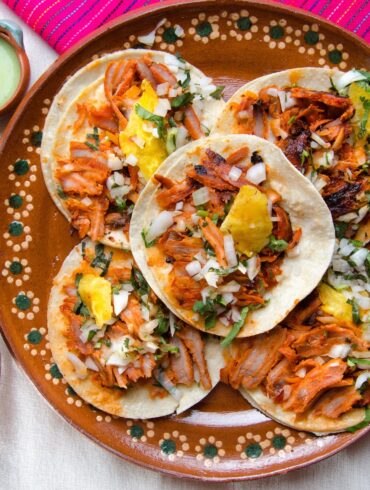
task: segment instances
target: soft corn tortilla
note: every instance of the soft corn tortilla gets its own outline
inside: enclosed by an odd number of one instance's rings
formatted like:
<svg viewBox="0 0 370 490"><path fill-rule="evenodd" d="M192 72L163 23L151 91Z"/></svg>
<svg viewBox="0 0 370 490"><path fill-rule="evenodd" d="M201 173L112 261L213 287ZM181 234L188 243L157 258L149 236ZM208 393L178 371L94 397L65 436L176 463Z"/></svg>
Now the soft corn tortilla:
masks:
<svg viewBox="0 0 370 490"><path fill-rule="evenodd" d="M267 306L249 313L244 325L237 337L246 337L266 332L281 322L294 307L316 287L331 262L335 241L335 233L331 215L325 203L313 185L295 169L276 146L258 137L249 135L233 135L221 137L215 135L189 144L166 159L157 172L176 181L182 180L186 174L187 165L197 162L197 157L202 149L210 148L214 151L226 156L242 146L248 145L250 154L257 150L269 167L269 182L272 188L283 197L282 205L289 214L293 229L300 227L302 231L302 236L298 245L283 261L278 284L264 296L270 300ZM201 330L205 330L201 323L193 320L194 313L179 306L172 294L168 280L168 268L162 264L158 267L147 265L153 248L145 248L141 234L143 229L147 229L161 210L157 204L156 195L159 185L152 179L142 192L137 202L131 219L130 234L131 247L136 261L151 287L162 300L175 314L188 323ZM225 327L219 320L215 327L206 332L225 337L229 332L231 327Z"/></svg>
<svg viewBox="0 0 370 490"><path fill-rule="evenodd" d="M246 400L253 406L269 417L282 424L297 430L312 432L318 435L324 435L341 432L364 421L365 417L365 409L362 408L354 409L334 419L327 417L314 415L312 410L308 410L308 412L300 416L291 411L284 410L279 404L268 398L261 388L257 388L252 390L246 390L242 387L239 391Z"/></svg>
<svg viewBox="0 0 370 490"><path fill-rule="evenodd" d="M122 417L142 419L159 417L175 413L181 413L202 400L210 392L203 390L196 382L192 387L181 386L177 387L183 397L178 401L170 395L164 398L151 399L148 387L150 382L143 382L126 390L104 387L99 383L93 380L94 374L89 370L86 379L80 379L77 375L73 365L66 355L69 350L65 333L68 325L64 316L60 311L60 307L65 297L63 286L67 283L75 270L80 266L82 258L81 244L74 248L64 261L60 271L54 280L54 284L49 299L47 316L48 320L48 335L53 358L65 379L82 399L100 409L111 414ZM217 384L220 378L220 370L224 364L222 352L217 342L210 338L206 340L205 355L213 387ZM93 248L91 241L86 241L88 249Z"/></svg>
<svg viewBox="0 0 370 490"><path fill-rule="evenodd" d="M165 64L165 58L169 53L143 49L129 49L122 51L118 51L104 56L91 62L76 72L62 87L55 97L48 113L44 126L41 150L41 160L44 179L49 193L60 212L70 221L71 217L69 211L64 205L63 199L58 195L57 182L54 175L58 159L69 158L69 146L71 141L84 141L86 131L83 126L77 133L73 133L73 124L77 118L77 105L93 99L98 103L104 100L104 88L103 84L105 71L109 63L121 59L130 59L137 58L145 54L149 54L154 61ZM212 129L218 115L224 106L224 100L213 99L208 101L201 122L207 127ZM117 248L130 249L130 244L128 238L121 230L112 230L101 240L103 244ZM200 70L187 62L191 74L201 78L205 76Z"/></svg>
<svg viewBox="0 0 370 490"><path fill-rule="evenodd" d="M219 133L220 134L238 134L243 132L238 121L235 117L233 108L241 102L245 93L249 92L257 95L261 89L271 85L275 85L282 88L294 85L312 90L325 91L329 91L332 86L332 81L334 82L344 74L340 70L321 68L306 67L304 68L296 68L278 72L261 77L249 82L237 90L232 97L228 100L219 116L211 134Z"/></svg>

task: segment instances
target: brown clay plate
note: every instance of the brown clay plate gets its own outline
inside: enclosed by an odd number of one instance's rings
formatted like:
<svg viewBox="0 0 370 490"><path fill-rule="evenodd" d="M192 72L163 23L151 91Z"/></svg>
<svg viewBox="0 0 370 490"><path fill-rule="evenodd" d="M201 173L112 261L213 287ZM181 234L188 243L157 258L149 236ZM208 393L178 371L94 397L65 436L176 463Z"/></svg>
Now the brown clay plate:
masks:
<svg viewBox="0 0 370 490"><path fill-rule="evenodd" d="M78 240L70 234L69 225L52 203L42 180L39 157L44 120L53 97L69 75L95 57L107 52L137 46L137 36L151 31L164 16L168 21L158 30L154 49L177 51L226 88L227 97L248 80L278 70L300 66L336 66L344 70L354 67L370 69L369 48L358 39L332 25L303 13L271 4L233 0L211 1L197 1L163 3L149 10L136 11L103 28L56 62L34 87L11 121L0 146L1 175L0 184L0 212L2 217L0 239L0 274L2 286L1 321L4 336L15 356L34 384L55 409L74 426L99 444L125 459L173 475L213 481L250 479L285 472L319 460L333 454L361 437L366 431L318 438L310 434L290 430L271 421L247 404L238 393L224 385L219 385L207 399L184 414L150 421L139 421L114 418L96 410L82 401L65 382L51 357L46 330L46 306L51 283L63 260ZM176 23L184 29L185 36L177 40L173 27Z"/></svg>

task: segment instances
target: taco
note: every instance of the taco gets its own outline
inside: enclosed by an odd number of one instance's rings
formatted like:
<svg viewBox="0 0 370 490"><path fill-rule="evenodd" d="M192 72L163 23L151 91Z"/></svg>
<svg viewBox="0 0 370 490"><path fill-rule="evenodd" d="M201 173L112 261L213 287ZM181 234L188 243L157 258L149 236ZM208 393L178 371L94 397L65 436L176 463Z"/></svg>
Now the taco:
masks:
<svg viewBox="0 0 370 490"><path fill-rule="evenodd" d="M151 418L182 412L203 399L218 382L220 370L224 363L219 345L177 319L158 299L149 287L129 253L86 240L74 248L65 260L54 282L48 305L48 334L53 358L67 382L85 401L104 411L117 416L133 418Z"/></svg>
<svg viewBox="0 0 370 490"><path fill-rule="evenodd" d="M370 403L370 330L365 320L369 318L370 310L369 294L360 293L343 283L341 293L330 284L334 275L331 267L325 277L325 281L272 331L253 338L235 342L229 349L227 363L222 372L222 380L239 391L250 403L270 417L285 425L301 430L322 434L362 428L370 422L370 412L367 407ZM343 250L351 246L349 242L336 247L336 260L343 260ZM353 253L369 253L366 248L358 247ZM359 266L352 266L356 274Z"/></svg>
<svg viewBox="0 0 370 490"><path fill-rule="evenodd" d="M55 98L46 119L41 152L42 169L48 190L56 205L77 231L80 238L88 237L117 248L129 248L128 231L132 209L145 182L169 154L189 141L197 139L209 133L217 115L224 103L221 97L221 88L215 86L210 78L179 56L142 49L132 49L106 55L90 63L81 69L67 81Z"/></svg>
<svg viewBox="0 0 370 490"><path fill-rule="evenodd" d="M369 73L352 69L349 73L317 68L299 68L269 75L249 83L238 91L228 103L217 124L217 132L256 133L276 143L290 160L319 190L330 210L335 224L336 238L335 251L331 265L318 288L301 304L272 333L233 346L228 365L224 372L224 379L240 391L252 404L280 422L298 429L322 433L360 429L370 421L370 392L368 382L370 370L369 333L370 303L369 290L370 267L369 238L370 234L367 192L369 188L368 169L368 140L370 132L370 94Z"/></svg>
<svg viewBox="0 0 370 490"><path fill-rule="evenodd" d="M313 185L292 166L277 147L255 136L239 135L220 137L216 135L191 144L166 160L147 185L138 200L133 213L130 231L130 238L135 259L152 288L175 314L198 329L225 337L221 345L228 345L234 337L252 336L272 329L317 285L330 263L334 245L334 229L329 210Z"/></svg>
<svg viewBox="0 0 370 490"><path fill-rule="evenodd" d="M370 75L367 71L352 70L346 73L324 68L298 68L271 74L254 80L239 89L227 103L216 124L214 132L224 134L236 133L253 134L260 136L278 145L290 161L294 165L311 181L322 195L332 213L334 219L343 215L350 220L354 213L362 220L367 211L367 200L364 191L368 190L368 137L370 129Z"/></svg>

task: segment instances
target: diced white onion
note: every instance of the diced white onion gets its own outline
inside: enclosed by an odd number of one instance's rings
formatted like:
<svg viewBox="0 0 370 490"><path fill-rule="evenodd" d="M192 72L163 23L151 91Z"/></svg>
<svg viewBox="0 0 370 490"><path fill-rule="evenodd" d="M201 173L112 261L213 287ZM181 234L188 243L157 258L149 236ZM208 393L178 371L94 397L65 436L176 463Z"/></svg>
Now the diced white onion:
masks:
<svg viewBox="0 0 370 490"><path fill-rule="evenodd" d="M178 89L172 88L169 91L168 96L169 94L169 97L173 98L177 96L178 94Z"/></svg>
<svg viewBox="0 0 370 490"><path fill-rule="evenodd" d="M278 89L272 87L268 89L267 89L266 93L271 96L276 97L278 96Z"/></svg>
<svg viewBox="0 0 370 490"><path fill-rule="evenodd" d="M366 249L365 248L361 248L356 251L356 252L352 254L350 258L356 265L356 266L361 267L363 266L367 257L370 252Z"/></svg>
<svg viewBox="0 0 370 490"><path fill-rule="evenodd" d="M257 255L255 255L248 259L247 266L247 272L248 278L252 281L257 275L260 269L260 262L257 257Z"/></svg>
<svg viewBox="0 0 370 490"><path fill-rule="evenodd" d="M147 235L147 239L149 242L152 241L166 232L169 227L173 225L173 213L166 211L162 211L154 220L150 226Z"/></svg>
<svg viewBox="0 0 370 490"><path fill-rule="evenodd" d="M174 31L177 37L184 37L184 30L180 25L176 24L174 26Z"/></svg>
<svg viewBox="0 0 370 490"><path fill-rule="evenodd" d="M153 340L151 336L156 328L158 327L159 321L158 319L155 319L148 321L139 327L139 336L142 340L151 341Z"/></svg>
<svg viewBox="0 0 370 490"><path fill-rule="evenodd" d="M209 297L212 290L210 287L205 287L201 292L202 299L203 303L205 303L207 298Z"/></svg>
<svg viewBox="0 0 370 490"><path fill-rule="evenodd" d="M352 83L357 81L366 80L366 76L359 72L358 70L352 69L336 79L335 84L335 86L339 92L341 90Z"/></svg>
<svg viewBox="0 0 370 490"><path fill-rule="evenodd" d="M228 304L233 302L235 298L233 294L231 293L225 293L222 295L223 301L226 304Z"/></svg>
<svg viewBox="0 0 370 490"><path fill-rule="evenodd" d="M110 356L106 363L106 365L110 366L110 365L123 367L127 366L130 362L130 360L125 358L117 352L113 352Z"/></svg>
<svg viewBox="0 0 370 490"><path fill-rule="evenodd" d="M147 34L139 36L137 38L139 42L147 46L151 46L153 45L155 41L155 37L157 29L165 23L167 19L165 18L160 21L152 31Z"/></svg>
<svg viewBox="0 0 370 490"><path fill-rule="evenodd" d="M230 281L230 282L218 288L218 292L223 293L234 293L239 291L241 286L235 281Z"/></svg>
<svg viewBox="0 0 370 490"><path fill-rule="evenodd" d="M219 321L225 326L229 326L230 323L227 317L223 316L221 316L220 318L219 316Z"/></svg>
<svg viewBox="0 0 370 490"><path fill-rule="evenodd" d="M231 319L235 322L238 322L241 318L241 314L239 310L235 307L232 307Z"/></svg>
<svg viewBox="0 0 370 490"><path fill-rule="evenodd" d="M200 216L195 213L191 215L191 218L194 225L197 225L199 221L200 217Z"/></svg>
<svg viewBox="0 0 370 490"><path fill-rule="evenodd" d="M296 99L295 99L291 97L289 92L281 91L280 90L276 92L279 98L282 112L283 112L287 109L293 107L296 103Z"/></svg>
<svg viewBox="0 0 370 490"><path fill-rule="evenodd" d="M117 293L113 294L113 302L114 312L117 317L126 307L128 303L129 293L130 292L123 290L121 290Z"/></svg>
<svg viewBox="0 0 370 490"><path fill-rule="evenodd" d="M239 112L238 113L238 119L241 120L247 120L251 115L251 111L247 110L243 110Z"/></svg>
<svg viewBox="0 0 370 490"><path fill-rule="evenodd" d="M370 371L368 370L366 371L365 371L358 376L355 383L355 389L359 390L358 389L370 378Z"/></svg>
<svg viewBox="0 0 370 490"><path fill-rule="evenodd" d="M96 364L91 357L87 357L85 361L85 366L89 369L98 372L99 370L99 369Z"/></svg>
<svg viewBox="0 0 370 490"><path fill-rule="evenodd" d="M107 163L108 167L112 170L119 170L123 168L123 163L121 159L117 157L114 153L110 152L108 154L108 158Z"/></svg>
<svg viewBox="0 0 370 490"><path fill-rule="evenodd" d="M138 160L136 156L132 154L129 154L126 158L126 160L125 160L128 165L135 166L137 164Z"/></svg>
<svg viewBox="0 0 370 490"><path fill-rule="evenodd" d="M192 277L200 272L202 268L200 263L198 260L194 260L186 265L185 268L188 274Z"/></svg>
<svg viewBox="0 0 370 490"><path fill-rule="evenodd" d="M93 201L88 197L84 197L81 201L82 204L86 206L90 206L91 205Z"/></svg>
<svg viewBox="0 0 370 490"><path fill-rule="evenodd" d="M140 148L143 149L145 145L145 140L142 138L136 135L135 135L131 137L132 141Z"/></svg>
<svg viewBox="0 0 370 490"><path fill-rule="evenodd" d="M307 370L304 368L299 369L296 373L295 373L298 377L303 378L306 376Z"/></svg>
<svg viewBox="0 0 370 490"><path fill-rule="evenodd" d="M169 322L170 332L171 336L174 336L176 330L176 326L175 321L176 323L176 318L174 314L170 311L169 314Z"/></svg>
<svg viewBox="0 0 370 490"><path fill-rule="evenodd" d="M164 82L164 83L157 85L157 87L156 92L158 96L163 96L167 94L168 92L169 87L169 83L168 82Z"/></svg>
<svg viewBox="0 0 370 490"><path fill-rule="evenodd" d="M320 137L317 133L313 132L311 134L311 139L313 140L321 146L325 148L330 148L330 143L327 142Z"/></svg>
<svg viewBox="0 0 370 490"><path fill-rule="evenodd" d="M185 202L181 201L177 203L176 202L175 210L177 211L181 211L183 209L184 203Z"/></svg>
<svg viewBox="0 0 370 490"><path fill-rule="evenodd" d="M225 235L224 238L224 246L226 259L229 267L236 267L238 263L238 261L235 249L234 241L232 235Z"/></svg>
<svg viewBox="0 0 370 490"><path fill-rule="evenodd" d="M67 357L73 365L75 369L76 374L78 378L82 379L86 378L87 374L87 368L84 362L83 362L74 354L70 352L67 352L66 355Z"/></svg>
<svg viewBox="0 0 370 490"><path fill-rule="evenodd" d="M266 180L266 168L264 163L262 162L261 162L256 164L249 168L246 174L246 179L253 183L257 185L261 183L265 180Z"/></svg>
<svg viewBox="0 0 370 490"><path fill-rule="evenodd" d="M168 111L171 110L171 105L169 100L167 99L160 98L158 101L156 106L153 112L156 115L163 117L165 117Z"/></svg>
<svg viewBox="0 0 370 490"><path fill-rule="evenodd" d="M177 131L176 140L176 149L177 149L183 146L187 143L188 132L186 128L183 126L179 126Z"/></svg>
<svg viewBox="0 0 370 490"><path fill-rule="evenodd" d="M198 206L204 204L208 202L210 198L209 193L209 191L207 187L202 187L194 191L192 195L194 204L196 206Z"/></svg>
<svg viewBox="0 0 370 490"><path fill-rule="evenodd" d="M347 357L352 347L348 344L336 344L331 347L331 348L327 355L332 358L343 358Z"/></svg>
<svg viewBox="0 0 370 490"><path fill-rule="evenodd" d="M204 278L209 286L216 288L217 288L217 284L219 279L219 277L216 272L211 271L207 271L209 272L204 273Z"/></svg>
<svg viewBox="0 0 370 490"><path fill-rule="evenodd" d="M242 173L242 170L236 166L232 166L230 170L228 175L231 180L233 181L237 181L240 177Z"/></svg>

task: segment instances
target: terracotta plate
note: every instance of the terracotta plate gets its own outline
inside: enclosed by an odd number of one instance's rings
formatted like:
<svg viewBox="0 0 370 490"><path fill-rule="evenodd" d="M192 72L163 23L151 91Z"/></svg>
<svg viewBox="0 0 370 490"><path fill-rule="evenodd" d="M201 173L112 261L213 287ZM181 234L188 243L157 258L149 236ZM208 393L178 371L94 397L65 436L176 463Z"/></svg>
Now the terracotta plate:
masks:
<svg viewBox="0 0 370 490"><path fill-rule="evenodd" d="M53 361L49 348L46 327L46 306L51 283L63 260L78 239L70 234L69 225L51 202L43 182L39 159L43 123L52 99L67 77L95 57L107 52L138 45L137 36L148 32L164 17L168 20L158 31L154 48L182 54L187 59L226 87L226 97L248 80L270 72L296 66L336 66L344 70L354 67L370 69L369 48L356 38L318 19L274 5L251 1L191 1L174 4L161 4L149 11L137 11L102 29L57 62L36 85L13 118L5 134L1 149L0 212L2 217L0 238L1 320L4 336L13 353L38 389L56 410L73 425L98 443L123 458L166 473L207 480L238 480L255 478L283 472L317 461L336 452L360 437L366 431L320 438L285 428L271 421L246 404L238 393L221 384L206 400L183 415L151 421L137 421L112 418L84 403L65 382ZM184 38L177 38L173 28L178 23L184 30Z"/></svg>

